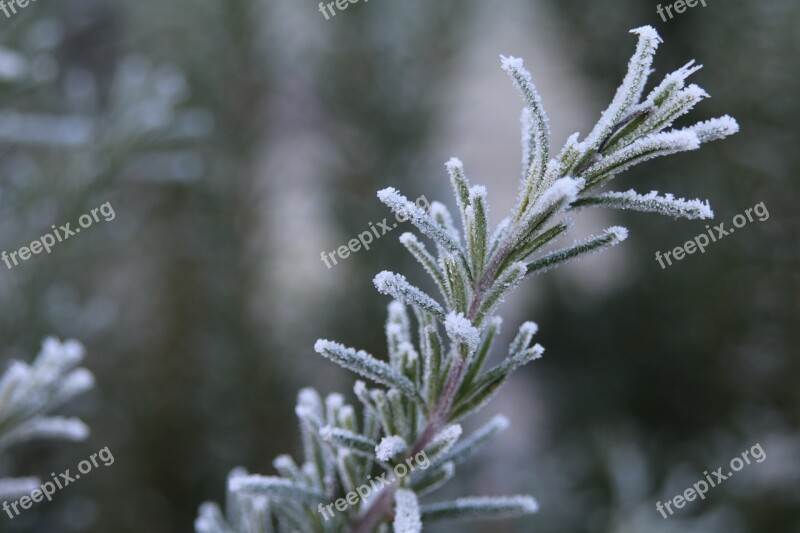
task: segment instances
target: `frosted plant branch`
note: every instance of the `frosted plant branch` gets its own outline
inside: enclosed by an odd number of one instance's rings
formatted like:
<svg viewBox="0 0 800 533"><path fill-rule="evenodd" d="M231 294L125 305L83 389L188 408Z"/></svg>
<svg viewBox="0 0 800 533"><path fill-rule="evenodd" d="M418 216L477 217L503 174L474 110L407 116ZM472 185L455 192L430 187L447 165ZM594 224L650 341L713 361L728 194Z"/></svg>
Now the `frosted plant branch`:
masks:
<svg viewBox="0 0 800 533"><path fill-rule="evenodd" d="M20 361L12 361L0 379L0 452L14 445L39 439L53 439L75 441L85 440L90 432L88 426L78 419L51 415L52 412L71 399L94 387L94 377L89 371L78 366L83 359L84 349L77 341L71 340L62 343L53 337L43 340L41 351L30 365ZM14 499L39 487L40 481L36 478L0 479L0 499Z"/></svg>
<svg viewBox="0 0 800 533"><path fill-rule="evenodd" d="M518 516L537 512L537 502L528 496L490 498L470 497L448 502L420 503L420 499L454 479L458 467L510 425L506 417L498 417L471 434L463 435L459 421L481 409L499 390L512 372L543 356L544 348L534 340L538 328L534 322L524 322L500 361L490 367L486 364L503 321L495 313L499 304L524 278L614 246L625 240L629 231L618 225L556 249L553 245L573 229L569 214L593 207L619 208L689 219L712 218L713 213L708 201L679 199L670 194L597 191L621 173L652 158L690 150L739 131L735 119L725 116L679 129L667 129L708 95L686 79L700 68L691 62L671 73L642 99L660 38L652 27L633 29L639 40L623 81L611 103L583 141L578 133L571 136L557 156L550 158L550 126L541 99L521 59L502 56L501 64L522 96L522 167L517 200L511 213L491 228L486 188L470 184L461 159L452 158L445 164L462 227L459 232L446 205L433 201L427 214L392 187L379 191L377 197L396 213L405 215L435 245L435 254L410 232L399 239L437 285L441 301L422 291L400 274L381 272L373 280L378 291L392 297L386 322L387 360L322 339L315 346L317 353L375 383L375 387L358 380L353 390L361 406L361 416L336 393L323 400L313 389L301 390L296 410L303 439L304 458L301 467L286 455L275 461L278 476L254 476L237 469L231 473L225 514L216 504L203 504L196 524L198 533L218 533L231 531L378 532L417 533L424 523L439 520ZM429 467L370 491L365 481L392 475L392 470L422 453L430 459Z"/></svg>

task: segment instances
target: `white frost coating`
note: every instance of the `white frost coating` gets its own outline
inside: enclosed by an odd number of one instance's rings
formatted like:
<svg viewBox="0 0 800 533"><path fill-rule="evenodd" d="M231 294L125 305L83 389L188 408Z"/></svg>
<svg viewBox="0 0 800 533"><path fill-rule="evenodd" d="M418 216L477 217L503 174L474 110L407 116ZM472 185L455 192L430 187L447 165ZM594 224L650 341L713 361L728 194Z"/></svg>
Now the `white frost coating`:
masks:
<svg viewBox="0 0 800 533"><path fill-rule="evenodd" d="M61 384L60 389L58 394L60 398L70 398L76 396L93 388L95 384L95 379L93 374L85 368L80 368L73 371L65 377Z"/></svg>
<svg viewBox="0 0 800 533"><path fill-rule="evenodd" d="M394 533L420 533L422 530L422 524L419 505L416 494L412 491L407 489L398 489L395 495L395 515L393 523L393 529Z"/></svg>
<svg viewBox="0 0 800 533"><path fill-rule="evenodd" d="M386 363L375 358L365 351L346 347L338 343L320 338L315 344L315 351L344 367L363 376L390 387L396 387L409 396L414 396L418 393L410 380L393 369Z"/></svg>
<svg viewBox="0 0 800 533"><path fill-rule="evenodd" d="M400 301L392 300L388 305L388 311L390 319L399 316L404 315L405 311L405 307ZM414 235L407 232L403 235Z"/></svg>
<svg viewBox="0 0 800 533"><path fill-rule="evenodd" d="M450 449L458 440L462 436L463 430L460 424L450 424L440 431L433 440L432 445L437 446L442 446L438 453L443 453Z"/></svg>
<svg viewBox="0 0 800 533"><path fill-rule="evenodd" d="M294 469L296 466L293 459L289 455L283 454L276 457L273 461L273 466L277 469ZM321 429L320 433L323 431Z"/></svg>
<svg viewBox="0 0 800 533"><path fill-rule="evenodd" d="M435 241L438 244L452 251L461 251L457 241L448 229L440 224L418 206L399 193L396 189L389 187L378 191L377 197L395 213L401 213L405 216L424 234Z"/></svg>
<svg viewBox="0 0 800 533"><path fill-rule="evenodd" d="M49 417L32 420L18 427L12 433L19 432L20 436L19 441L28 440L33 437L40 438L55 438L74 441L78 441L85 440L88 436L90 431L88 426L83 422L76 418Z"/></svg>
<svg viewBox="0 0 800 533"><path fill-rule="evenodd" d="M12 361L8 368L0 380L0 398L9 398L9 404L13 405L17 400L21 399L21 395L18 391L21 385L32 380L33 370L26 364L19 361Z"/></svg>
<svg viewBox="0 0 800 533"><path fill-rule="evenodd" d="M585 184L585 180L581 178L564 177L557 180L543 193L536 205L534 211L540 213L544 211L555 204L562 202L566 205L571 204L576 198Z"/></svg>
<svg viewBox="0 0 800 533"><path fill-rule="evenodd" d="M692 84L685 88L671 93L666 99L658 108L632 135L636 135L653 131L659 131L671 126L676 119L688 113L702 100L709 97L708 93L704 89L694 84Z"/></svg>
<svg viewBox="0 0 800 533"><path fill-rule="evenodd" d="M533 114L533 126L536 128L534 136L539 136L545 133L549 138L549 128L547 124L547 119L543 112L543 108L540 97L536 89L529 71L524 68L524 63L522 59L517 57L501 55L501 68L511 76L513 84L522 94L526 104ZM539 146L539 150L545 146ZM539 130L541 127L543 131Z"/></svg>
<svg viewBox="0 0 800 533"><path fill-rule="evenodd" d="M522 59L510 56L506 57L501 55L501 66L510 76L515 87L521 94L530 113L530 122L527 126L523 121L523 137L526 137L525 128L529 127L528 139L522 139L528 143L528 148L523 148L523 152L527 152L527 159L532 162L537 161L541 164L549 158L550 132L549 122L537 90L530 74L524 67ZM523 160L523 170L526 170L526 164ZM524 178L528 178L529 173Z"/></svg>
<svg viewBox="0 0 800 533"><path fill-rule="evenodd" d="M584 143L578 141L580 134L579 132L575 132L567 138L563 147L556 159L568 167L572 166L576 159L580 155L585 151L586 147Z"/></svg>
<svg viewBox="0 0 800 533"><path fill-rule="evenodd" d="M490 241L490 246L494 244L494 243L498 243L500 239L504 236L508 229L511 224L511 217L504 217L497 225L494 231L491 236Z"/></svg>
<svg viewBox="0 0 800 533"><path fill-rule="evenodd" d="M298 397L295 409L295 412L298 418L319 421L322 416L322 404L321 399L316 391L313 388L308 387L301 389L298 393Z"/></svg>
<svg viewBox="0 0 800 533"><path fill-rule="evenodd" d="M533 119L531 111L528 107L524 107L520 116L521 130L522 164L522 174L521 179L525 180L529 175L536 156L536 151L535 138L533 134Z"/></svg>
<svg viewBox="0 0 800 533"><path fill-rule="evenodd" d="M340 414L345 405L345 399L343 395L339 393L331 393L325 397L325 406L327 423L336 425L339 419Z"/></svg>
<svg viewBox="0 0 800 533"><path fill-rule="evenodd" d="M60 439L74 441L84 440L89 435L89 427L79 419L45 415L68 400L92 387L94 383L94 376L86 368L76 368L84 356L83 345L73 340L62 342L52 336L43 340L40 352L30 365L17 361L12 362L0 378L0 421L3 427L0 433L0 450L15 444L37 439Z"/></svg>
<svg viewBox="0 0 800 533"><path fill-rule="evenodd" d="M630 30L629 33L638 34L640 37L645 38L655 43L650 46L656 46L663 41L660 37L657 31L652 26L646 25Z"/></svg>
<svg viewBox="0 0 800 533"><path fill-rule="evenodd" d="M475 185L471 186L469 190L471 198L475 198L480 197L484 199L487 197L487 190L485 186L481 185Z"/></svg>
<svg viewBox="0 0 800 533"><path fill-rule="evenodd" d="M227 526L224 521L221 510L217 504L209 502L205 502L200 505L198 515L194 524L196 533L217 533Z"/></svg>
<svg viewBox="0 0 800 533"><path fill-rule="evenodd" d="M398 350L400 354L405 354L408 358L408 362L413 362L418 360L418 354L414 347L412 343L408 342L404 342L400 344L400 345Z"/></svg>
<svg viewBox="0 0 800 533"><path fill-rule="evenodd" d="M343 448L339 448L337 451L337 460L340 464L344 465L346 460L353 456L353 453L349 449Z"/></svg>
<svg viewBox="0 0 800 533"><path fill-rule="evenodd" d="M242 482L245 476L229 476L227 486L229 492L238 492L242 487Z"/></svg>
<svg viewBox="0 0 800 533"><path fill-rule="evenodd" d="M519 242L530 230L530 225L535 221L544 213L550 209L555 208L555 214L561 212L574 202L586 183L583 178L563 177L553 182L542 194L533 206L527 210L522 221L518 224L512 226L512 231L511 236L515 242Z"/></svg>
<svg viewBox="0 0 800 533"><path fill-rule="evenodd" d="M616 175L639 163L664 155L693 150L700 147L700 141L696 133L690 129L657 133L638 139L626 147L607 156L602 158L585 172L586 174L601 178L607 175Z"/></svg>
<svg viewBox="0 0 800 533"><path fill-rule="evenodd" d="M613 246L627 239L628 235L628 231L626 228L619 226L613 226L606 229L604 233L615 236L615 240L610 243L610 246Z"/></svg>
<svg viewBox="0 0 800 533"><path fill-rule="evenodd" d="M308 406L304 405L296 405L295 410L296 415L300 418L317 418L315 410Z"/></svg>
<svg viewBox="0 0 800 533"><path fill-rule="evenodd" d="M388 337L398 337L402 334L403 329L400 324L392 322L386 324L386 333Z"/></svg>
<svg viewBox="0 0 800 533"><path fill-rule="evenodd" d="M449 209L442 203L434 200L431 204L430 215L439 224L444 227L453 240L457 243L460 237L458 230L456 229Z"/></svg>
<svg viewBox="0 0 800 533"><path fill-rule="evenodd" d="M695 84L691 84L684 89L680 91L683 94L690 97L694 100L700 100L706 98L710 98L710 95L701 87Z"/></svg>
<svg viewBox="0 0 800 533"><path fill-rule="evenodd" d="M540 509L536 500L529 496L510 496L508 497L473 497L459 498L452 502L444 502L424 506L422 510L426 514L433 514L462 519L471 518L504 517L516 516L522 514L534 514Z"/></svg>
<svg viewBox="0 0 800 533"><path fill-rule="evenodd" d="M312 388L308 387L300 390L298 394L298 404L314 409L315 408L320 407L320 399L318 393Z"/></svg>
<svg viewBox="0 0 800 533"><path fill-rule="evenodd" d="M69 340L62 343L57 339L53 337L48 337L43 341L41 353L34 364L34 366L43 371L46 367L55 370L61 370L67 367L73 366L80 362L84 355L84 348L80 343L74 340Z"/></svg>
<svg viewBox="0 0 800 533"><path fill-rule="evenodd" d="M545 170L545 174L543 182L543 188L549 187L564 171L564 167L561 162L557 159L550 159L547 163Z"/></svg>
<svg viewBox="0 0 800 533"><path fill-rule="evenodd" d="M490 425L497 431L504 431L510 426L510 422L508 418L504 415L497 415L490 420Z"/></svg>
<svg viewBox="0 0 800 533"><path fill-rule="evenodd" d="M417 241L416 237L413 233L409 232L405 232L399 236L399 241L403 244L407 246L407 245L413 243Z"/></svg>
<svg viewBox="0 0 800 533"><path fill-rule="evenodd" d="M394 350L401 342L410 340L410 321L403 303L393 299L388 306L388 313L386 325L386 334L389 347L390 357L394 356Z"/></svg>
<svg viewBox="0 0 800 533"><path fill-rule="evenodd" d="M312 462L306 462L301 466L301 470L305 476L311 479L317 479L318 473L316 465Z"/></svg>
<svg viewBox="0 0 800 533"><path fill-rule="evenodd" d="M23 55L4 47L0 47L0 79L7 81L18 80L24 77L27 72L29 67L27 59Z"/></svg>
<svg viewBox="0 0 800 533"><path fill-rule="evenodd" d="M297 500L309 503L315 503L319 499L325 498L324 496L311 489L298 484L290 480L273 476L251 475L243 475L245 476L230 477L228 480L228 490L233 493L241 491L250 495L262 495L283 500Z"/></svg>
<svg viewBox="0 0 800 533"><path fill-rule="evenodd" d="M389 295L409 305L416 305L440 317L444 317L444 311L440 305L432 298L416 287L409 284L404 276L387 271L382 271L375 276L373 282L378 291L384 294Z"/></svg>
<svg viewBox="0 0 800 533"><path fill-rule="evenodd" d="M527 348L529 345L533 337L538 331L538 326L535 322L527 321L520 326L517 334L509 347L509 354L510 356Z"/></svg>
<svg viewBox="0 0 800 533"><path fill-rule="evenodd" d="M571 247L563 248L549 253L535 260L528 264L529 272L542 273L554 268L567 261L584 257L616 245L627 237L627 229L619 226L615 226L606 229L601 235L593 236L587 238L583 240L576 240Z"/></svg>
<svg viewBox="0 0 800 533"><path fill-rule="evenodd" d="M520 331L522 332L524 331L527 336L531 337L535 335L538 331L539 327L535 322L531 321L525 321L520 327Z"/></svg>
<svg viewBox="0 0 800 533"><path fill-rule="evenodd" d="M652 191L645 195L639 194L632 190L624 192L610 192L599 195L597 199L603 199L603 205L625 209L658 213L670 216L691 219L711 219L715 216L708 201L702 201L698 199L688 200L681 198L676 199L673 195L668 193L663 196L658 196L658 191Z"/></svg>
<svg viewBox="0 0 800 533"><path fill-rule="evenodd" d="M450 312L446 317L444 323L445 329L448 335L453 342L466 344L471 352L476 349L480 341L480 330L474 327L470 321L461 313Z"/></svg>
<svg viewBox="0 0 800 533"><path fill-rule="evenodd" d="M366 383L360 380L357 380L354 385L354 393L357 397L361 398L363 395L367 394L367 387Z"/></svg>
<svg viewBox="0 0 800 533"><path fill-rule="evenodd" d="M453 170L459 169L463 171L463 163L460 159L455 157L451 157L445 164L446 169L450 172L455 171Z"/></svg>
<svg viewBox="0 0 800 533"><path fill-rule="evenodd" d="M345 399L343 395L339 393L330 393L326 398L326 405L329 409L338 408L342 407L345 403Z"/></svg>
<svg viewBox="0 0 800 533"><path fill-rule="evenodd" d="M545 349L541 344L537 343L530 347L517 354L515 358L520 367L521 366L535 360L541 359Z"/></svg>
<svg viewBox="0 0 800 533"><path fill-rule="evenodd" d="M685 85L685 81L688 77L702 68L702 65L695 65L695 60L691 60L685 65L677 70L666 75L660 84L654 88L643 103L643 106L648 107L655 106L657 100L662 100L667 97L675 91L682 89Z"/></svg>
<svg viewBox="0 0 800 533"><path fill-rule="evenodd" d="M509 56L501 56L501 68L507 72L511 72L514 70L524 70L524 63L522 59L517 57ZM530 74L527 76L530 77Z"/></svg>
<svg viewBox="0 0 800 533"><path fill-rule="evenodd" d="M354 420L355 412L352 406L348 405L344 405L339 411L339 417L341 421L350 420Z"/></svg>
<svg viewBox="0 0 800 533"><path fill-rule="evenodd" d="M34 490L40 488L40 479L33 477L27 477L25 478L16 478L0 479L0 499L15 499L22 495L29 494Z"/></svg>
<svg viewBox="0 0 800 533"><path fill-rule="evenodd" d="M644 26L630 31L639 36L636 50L629 61L627 73L608 108L603 112L599 121L585 141L589 146L596 146L632 108L639 100L650 73L654 55L658 46L662 41L655 29L650 26Z"/></svg>
<svg viewBox="0 0 800 533"><path fill-rule="evenodd" d="M385 462L389 461L391 458L400 453L405 451L408 447L406 441L400 436L393 435L391 436L384 437L375 448L375 452L378 459Z"/></svg>
<svg viewBox="0 0 800 533"><path fill-rule="evenodd" d="M737 133L740 129L737 120L727 115L695 124L688 129L694 131L702 143L704 143L724 138Z"/></svg>

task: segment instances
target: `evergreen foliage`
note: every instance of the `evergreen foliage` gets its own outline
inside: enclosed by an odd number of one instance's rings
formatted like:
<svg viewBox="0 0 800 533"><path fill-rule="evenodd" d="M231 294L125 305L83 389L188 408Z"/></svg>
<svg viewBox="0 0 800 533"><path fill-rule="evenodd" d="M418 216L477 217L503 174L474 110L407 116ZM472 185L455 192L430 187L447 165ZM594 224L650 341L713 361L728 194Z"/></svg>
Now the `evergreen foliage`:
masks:
<svg viewBox="0 0 800 533"><path fill-rule="evenodd" d="M359 380L353 389L361 405L361 416L336 393L323 399L312 389L301 390L296 410L304 442L303 465L284 455L274 461L279 477L248 475L239 468L230 474L225 514L216 504L204 503L195 524L197 533L248 532L354 532L389 531L408 533L421 531L423 523L437 520L506 517L534 513L539 507L529 496L459 498L455 501L421 504L418 499L452 479L458 466L508 426L507 418L496 418L470 435L463 435L459 421L483 407L516 369L542 356L544 348L533 340L538 327L532 322L523 322L504 359L491 369L484 366L502 322L495 308L529 274L543 272L577 258L612 247L627 238L627 229L615 226L556 250L550 247L572 229L567 213L591 207L608 207L658 213L688 219L713 217L707 201L677 199L669 194L598 191L621 172L653 158L699 148L702 143L726 137L739 129L735 121L728 116L676 130L667 128L708 95L696 85L686 85L686 78L698 69L692 62L670 74L643 99L654 54L661 40L653 27L633 29L639 40L627 72L610 105L583 141L574 133L556 157L551 158L549 122L532 79L520 59L503 56L501 65L523 97L522 130L523 165L517 201L511 214L491 230L486 188L470 185L461 160L452 159L446 164L463 228L458 232L445 205L435 202L428 214L392 187L378 191L378 196L391 210L408 218L435 246L435 255L411 233L399 238L434 281L440 293L438 299L416 287L400 274L382 271L373 280L379 292L391 296L386 327L388 359L384 361L365 352L323 339L314 346L319 354L377 384L374 388ZM424 451L431 465L404 477L331 517L324 517L317 509L349 493L377 470L392 474L392 467Z"/></svg>

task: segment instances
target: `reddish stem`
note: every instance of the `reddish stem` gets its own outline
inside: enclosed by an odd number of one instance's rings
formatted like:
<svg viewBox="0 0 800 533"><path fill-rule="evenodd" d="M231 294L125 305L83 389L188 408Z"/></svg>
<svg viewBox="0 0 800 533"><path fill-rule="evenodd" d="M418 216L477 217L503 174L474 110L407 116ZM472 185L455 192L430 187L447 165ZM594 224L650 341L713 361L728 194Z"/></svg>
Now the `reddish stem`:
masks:
<svg viewBox="0 0 800 533"><path fill-rule="evenodd" d="M434 409L424 430L411 449L409 458L422 451L434 438L448 418L450 410L465 370L464 362L461 358L457 358L446 379L439 401ZM396 485L391 485L382 492L367 512L357 519L350 529L350 533L371 533L390 512ZM507 238L497 250L480 279L476 284L471 302L467 312L467 318L472 322L480 309L485 290L493 280L499 268L509 253L511 247Z"/></svg>

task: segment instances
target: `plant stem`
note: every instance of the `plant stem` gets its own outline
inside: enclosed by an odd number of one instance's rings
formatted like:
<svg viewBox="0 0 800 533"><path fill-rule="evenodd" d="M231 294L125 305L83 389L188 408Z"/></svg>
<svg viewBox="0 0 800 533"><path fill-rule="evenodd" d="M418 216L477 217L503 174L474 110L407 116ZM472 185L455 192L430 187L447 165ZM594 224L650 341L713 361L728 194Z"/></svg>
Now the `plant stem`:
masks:
<svg viewBox="0 0 800 533"><path fill-rule="evenodd" d="M409 459L420 452L430 443L446 422L465 369L464 360L458 357L448 373L439 401L433 410L425 428L409 452ZM467 313L467 319L473 321L481 305L485 291L494 279L499 268L503 263L513 248L512 244L506 239L495 253L483 274L473 288L473 295ZM366 512L354 522L349 533L371 533L390 511L393 497L396 490L396 485L391 485L384 490Z"/></svg>

